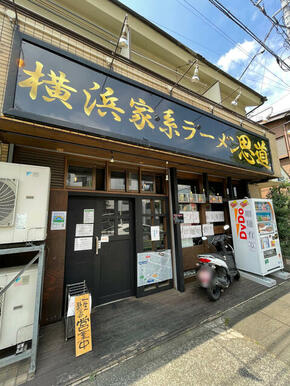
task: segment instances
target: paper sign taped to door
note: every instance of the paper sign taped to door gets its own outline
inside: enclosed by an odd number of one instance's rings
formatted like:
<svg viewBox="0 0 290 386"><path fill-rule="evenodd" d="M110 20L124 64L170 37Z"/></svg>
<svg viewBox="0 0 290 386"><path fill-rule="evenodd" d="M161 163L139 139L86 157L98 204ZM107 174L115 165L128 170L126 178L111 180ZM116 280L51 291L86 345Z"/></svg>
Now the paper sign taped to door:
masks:
<svg viewBox="0 0 290 386"><path fill-rule="evenodd" d="M87 292L86 294L80 295L75 297L75 345L76 357L84 354L92 350L91 326L90 309L90 302L89 295Z"/></svg>
<svg viewBox="0 0 290 386"><path fill-rule="evenodd" d="M74 247L74 251L90 250L92 249L93 241L93 237L78 237L80 238L75 238Z"/></svg>
<svg viewBox="0 0 290 386"><path fill-rule="evenodd" d="M75 236L78 237L89 236L93 236L93 230L94 224L76 224L76 229Z"/></svg>
<svg viewBox="0 0 290 386"><path fill-rule="evenodd" d="M83 218L83 223L94 223L94 209L84 209Z"/></svg>

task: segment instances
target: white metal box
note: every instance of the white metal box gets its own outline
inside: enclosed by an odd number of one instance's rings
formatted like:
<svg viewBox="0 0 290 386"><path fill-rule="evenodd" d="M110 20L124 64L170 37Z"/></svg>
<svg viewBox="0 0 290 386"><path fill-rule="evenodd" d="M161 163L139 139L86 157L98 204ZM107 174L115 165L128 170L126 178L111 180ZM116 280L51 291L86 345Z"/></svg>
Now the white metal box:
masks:
<svg viewBox="0 0 290 386"><path fill-rule="evenodd" d="M32 339L36 291L38 267L35 263L23 273L17 280L2 296L0 300L0 350ZM22 266L0 269L0 289L4 288L21 270Z"/></svg>
<svg viewBox="0 0 290 386"><path fill-rule="evenodd" d="M0 244L33 241L40 241L46 239L48 209L50 181L50 168L45 167L0 162Z"/></svg>
<svg viewBox="0 0 290 386"><path fill-rule="evenodd" d="M279 270L283 269L283 264L277 227L272 200L268 199L253 199L234 200L229 202L229 206L233 240L237 268L249 272L264 276Z"/></svg>

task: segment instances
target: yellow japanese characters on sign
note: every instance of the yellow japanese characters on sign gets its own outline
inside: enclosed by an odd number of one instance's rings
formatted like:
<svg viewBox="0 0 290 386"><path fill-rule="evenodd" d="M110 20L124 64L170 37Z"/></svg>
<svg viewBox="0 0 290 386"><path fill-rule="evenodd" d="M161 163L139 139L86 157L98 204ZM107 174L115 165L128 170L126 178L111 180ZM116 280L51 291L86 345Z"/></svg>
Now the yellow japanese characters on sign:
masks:
<svg viewBox="0 0 290 386"><path fill-rule="evenodd" d="M75 297L75 345L76 357L84 354L92 350L91 326L90 311L90 296L88 293L81 295Z"/></svg>
<svg viewBox="0 0 290 386"><path fill-rule="evenodd" d="M54 125L67 126L77 130L111 138L117 138L139 144L187 154L238 166L272 172L271 154L268 139L254 134L242 128L220 119L161 95L155 90L140 86L109 72L67 57L65 53L55 53L52 47L48 50L25 39L18 54L18 72L15 80L16 91L13 84L5 99L4 114L29 119ZM81 345L88 346L84 339Z"/></svg>

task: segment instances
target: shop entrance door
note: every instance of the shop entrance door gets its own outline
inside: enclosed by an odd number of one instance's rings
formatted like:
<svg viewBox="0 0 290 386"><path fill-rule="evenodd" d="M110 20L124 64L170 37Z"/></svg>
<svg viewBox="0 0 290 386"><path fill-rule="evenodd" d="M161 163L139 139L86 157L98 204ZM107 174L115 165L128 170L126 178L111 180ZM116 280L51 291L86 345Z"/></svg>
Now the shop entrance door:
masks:
<svg viewBox="0 0 290 386"><path fill-rule="evenodd" d="M135 294L134 234L133 217L133 204L130 199L116 198L101 198L82 196L71 196L69 200L67 226L66 264L65 275L65 285L85 280L89 289L92 294L93 306L130 296Z"/></svg>

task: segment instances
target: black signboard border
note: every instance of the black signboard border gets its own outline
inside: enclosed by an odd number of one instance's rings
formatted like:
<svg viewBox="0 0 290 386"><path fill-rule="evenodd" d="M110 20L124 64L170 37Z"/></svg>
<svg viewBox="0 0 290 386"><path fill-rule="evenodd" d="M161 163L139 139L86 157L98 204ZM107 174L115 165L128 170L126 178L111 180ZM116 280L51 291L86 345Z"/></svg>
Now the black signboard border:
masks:
<svg viewBox="0 0 290 386"><path fill-rule="evenodd" d="M174 153L232 166L265 174L274 175L273 168L272 156L268 137L252 132L240 126L234 124L191 105L126 77L109 70L99 65L45 42L26 34L22 33L16 28L15 30L10 60L5 96L3 106L3 114L7 116L24 119L38 123L64 128L69 128L78 131L82 133L86 132L90 134L105 138L116 139L125 142L140 145L145 147L168 151ZM36 114L28 113L14 108L14 101L17 83L18 67L17 63L21 53L22 41L26 41L39 47L89 68L133 86L143 90L161 98L165 99L222 123L240 131L267 141L268 145L271 171L262 170L256 167L246 165L238 166L234 162L226 161L222 161L214 157L209 158L204 158L204 154L194 153L174 147L152 142L135 139L114 133L114 136L105 136L103 131L94 127L90 127L58 119L51 118Z"/></svg>

